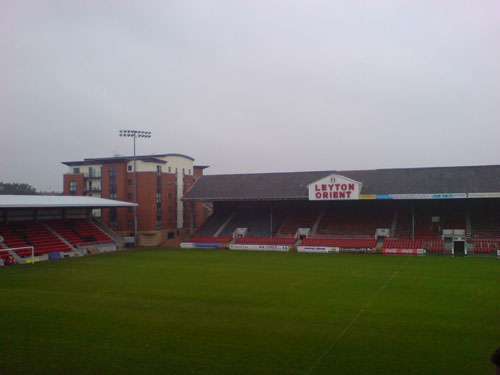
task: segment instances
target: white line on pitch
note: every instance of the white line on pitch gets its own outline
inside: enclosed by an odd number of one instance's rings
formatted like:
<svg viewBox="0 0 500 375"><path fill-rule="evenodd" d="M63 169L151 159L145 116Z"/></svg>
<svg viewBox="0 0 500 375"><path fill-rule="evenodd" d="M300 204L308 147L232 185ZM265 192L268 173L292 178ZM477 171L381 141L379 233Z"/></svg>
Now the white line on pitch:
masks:
<svg viewBox="0 0 500 375"><path fill-rule="evenodd" d="M386 281L374 294L371 298L361 309L353 318L347 325L335 338L325 351L305 373L307 375L311 374L318 366L321 362L328 354L333 348L340 339L341 339L354 323L366 310L376 298L386 287L399 273L404 266L408 263L412 256L408 256L406 261L389 277Z"/></svg>

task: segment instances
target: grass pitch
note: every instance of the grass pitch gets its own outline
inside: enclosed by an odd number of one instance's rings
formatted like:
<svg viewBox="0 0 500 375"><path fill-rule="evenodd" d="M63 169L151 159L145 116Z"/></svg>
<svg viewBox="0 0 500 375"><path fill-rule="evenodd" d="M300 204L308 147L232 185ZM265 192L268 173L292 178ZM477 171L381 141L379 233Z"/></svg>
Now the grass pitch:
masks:
<svg viewBox="0 0 500 375"><path fill-rule="evenodd" d="M415 257L209 251L139 250L0 269L0 374L368 374L488 374L493 371L488 357L500 343L500 260L492 258Z"/></svg>

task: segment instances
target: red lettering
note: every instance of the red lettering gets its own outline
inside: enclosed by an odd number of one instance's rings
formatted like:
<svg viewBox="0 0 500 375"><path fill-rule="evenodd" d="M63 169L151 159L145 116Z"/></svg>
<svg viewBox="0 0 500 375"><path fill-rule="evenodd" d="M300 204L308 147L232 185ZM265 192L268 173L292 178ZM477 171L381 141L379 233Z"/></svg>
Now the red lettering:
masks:
<svg viewBox="0 0 500 375"><path fill-rule="evenodd" d="M355 189L355 185L352 183L350 183L349 186L349 190L354 190Z"/></svg>
<svg viewBox="0 0 500 375"><path fill-rule="evenodd" d="M317 199L320 199L321 197L321 192L317 192L315 195Z"/></svg>
<svg viewBox="0 0 500 375"><path fill-rule="evenodd" d="M321 185L321 190L324 191L326 191L326 185L324 184Z"/></svg>
<svg viewBox="0 0 500 375"><path fill-rule="evenodd" d="M335 185L332 184L328 184L329 190L332 191L333 190L333 186Z"/></svg>
<svg viewBox="0 0 500 375"><path fill-rule="evenodd" d="M317 184L315 184L315 191L319 191L320 190Z"/></svg>
<svg viewBox="0 0 500 375"><path fill-rule="evenodd" d="M338 192L333 192L333 198L338 199Z"/></svg>
<svg viewBox="0 0 500 375"><path fill-rule="evenodd" d="M347 198L350 198L351 193L349 190L347 193L346 191Z"/></svg>
<svg viewBox="0 0 500 375"><path fill-rule="evenodd" d="M339 192L339 198L345 198L345 194L347 193L343 192Z"/></svg>
<svg viewBox="0 0 500 375"><path fill-rule="evenodd" d="M347 190L347 185L346 184L342 184L341 187L341 188L343 191Z"/></svg>
<svg viewBox="0 0 500 375"><path fill-rule="evenodd" d="M336 189L338 192L340 184L335 184Z"/></svg>
<svg viewBox="0 0 500 375"><path fill-rule="evenodd" d="M323 192L323 198L326 198L327 200L328 196L328 192Z"/></svg>

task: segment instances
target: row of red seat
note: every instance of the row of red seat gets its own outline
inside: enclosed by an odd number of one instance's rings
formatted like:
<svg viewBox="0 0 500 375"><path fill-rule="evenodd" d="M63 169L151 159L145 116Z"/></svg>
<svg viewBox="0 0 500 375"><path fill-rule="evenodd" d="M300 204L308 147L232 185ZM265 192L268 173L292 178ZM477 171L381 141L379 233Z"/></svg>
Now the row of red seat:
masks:
<svg viewBox="0 0 500 375"><path fill-rule="evenodd" d="M10 256L8 255L10 255L8 251L4 250L1 250L0 248L0 259L4 259L8 257Z"/></svg>
<svg viewBox="0 0 500 375"><path fill-rule="evenodd" d="M74 246L87 243L109 243L114 241L87 219L70 219L65 221L59 220L52 220L45 222L54 230Z"/></svg>
<svg viewBox="0 0 500 375"><path fill-rule="evenodd" d="M44 226L40 222L29 221L27 222L15 222L8 224L0 223L0 233L4 238L4 243L11 248L34 246L34 255L40 255L55 251L71 251L72 249ZM31 256L31 249L22 249L15 252L20 256Z"/></svg>
<svg viewBox="0 0 500 375"><path fill-rule="evenodd" d="M230 243L234 237L230 236L216 236L218 237L212 236L195 236L190 238L187 242L196 243Z"/></svg>
<svg viewBox="0 0 500 375"><path fill-rule="evenodd" d="M299 228L311 228L314 224L318 217L320 210L305 210L302 212L295 212L288 215L283 224L280 231L280 234L295 234Z"/></svg>
<svg viewBox="0 0 500 375"><path fill-rule="evenodd" d="M314 238L310 237L303 240L300 244L300 246L319 246L330 247L353 248L374 248L377 243L377 239L374 238L370 239L335 238Z"/></svg>
<svg viewBox="0 0 500 375"><path fill-rule="evenodd" d="M397 248L414 249L423 248L423 240L419 239L403 238L388 238L384 240L383 248Z"/></svg>
<svg viewBox="0 0 500 375"><path fill-rule="evenodd" d="M341 235L345 237L350 237L362 235L373 236L377 228L389 228L392 223L394 213L392 209L388 208L377 208L379 209L357 207L359 208L331 208L326 210L317 230L317 234L332 235Z"/></svg>
<svg viewBox="0 0 500 375"><path fill-rule="evenodd" d="M500 248L500 239L498 238L494 238L490 239L474 239L473 241L474 249L474 253L489 253L494 252Z"/></svg>

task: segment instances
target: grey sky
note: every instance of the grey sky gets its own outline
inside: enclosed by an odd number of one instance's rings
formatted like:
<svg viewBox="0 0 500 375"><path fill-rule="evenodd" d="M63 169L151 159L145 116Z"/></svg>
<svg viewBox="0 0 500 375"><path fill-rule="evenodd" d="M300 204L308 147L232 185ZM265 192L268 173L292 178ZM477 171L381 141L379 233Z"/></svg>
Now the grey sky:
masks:
<svg viewBox="0 0 500 375"><path fill-rule="evenodd" d="M6 0L0 2L0 134L0 182L27 182L42 190L62 190L62 175L66 170L61 161L132 153L132 140L118 137L118 129L152 130L152 139L138 141L138 153L180 152L194 157L197 164L210 165L209 174L283 171L490 164L500 164L500 5L499 1L373 0L292 1L182 0L176 1Z"/></svg>

